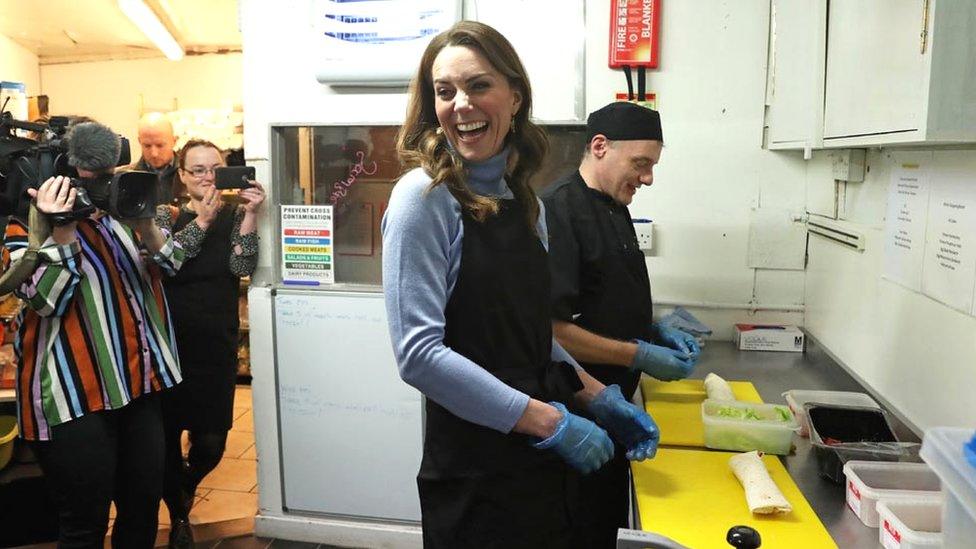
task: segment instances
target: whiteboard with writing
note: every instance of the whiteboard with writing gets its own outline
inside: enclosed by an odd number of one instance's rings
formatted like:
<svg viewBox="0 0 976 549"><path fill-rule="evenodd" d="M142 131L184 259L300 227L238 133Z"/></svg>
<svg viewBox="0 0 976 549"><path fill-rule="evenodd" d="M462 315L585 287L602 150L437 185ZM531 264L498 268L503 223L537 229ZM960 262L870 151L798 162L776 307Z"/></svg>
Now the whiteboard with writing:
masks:
<svg viewBox="0 0 976 549"><path fill-rule="evenodd" d="M287 511L419 522L420 512L416 483L422 451L422 401L419 393L399 379L389 337L382 293L292 292L279 290L274 302L276 364L278 383L283 499Z"/></svg>

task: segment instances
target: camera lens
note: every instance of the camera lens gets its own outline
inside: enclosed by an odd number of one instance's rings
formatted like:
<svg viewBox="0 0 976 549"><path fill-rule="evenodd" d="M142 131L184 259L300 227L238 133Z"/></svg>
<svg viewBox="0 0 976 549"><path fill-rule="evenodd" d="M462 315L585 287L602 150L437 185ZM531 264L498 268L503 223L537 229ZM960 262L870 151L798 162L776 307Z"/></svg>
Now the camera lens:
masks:
<svg viewBox="0 0 976 549"><path fill-rule="evenodd" d="M115 175L114 185L112 211L114 215L123 219L152 217L156 206L155 198L157 179L155 174L147 172L135 171Z"/></svg>
<svg viewBox="0 0 976 549"><path fill-rule="evenodd" d="M147 196L145 191L138 189L136 185L127 184L123 182L120 186L117 197L117 207L119 216L123 218L132 218L142 213L146 206L146 200Z"/></svg>

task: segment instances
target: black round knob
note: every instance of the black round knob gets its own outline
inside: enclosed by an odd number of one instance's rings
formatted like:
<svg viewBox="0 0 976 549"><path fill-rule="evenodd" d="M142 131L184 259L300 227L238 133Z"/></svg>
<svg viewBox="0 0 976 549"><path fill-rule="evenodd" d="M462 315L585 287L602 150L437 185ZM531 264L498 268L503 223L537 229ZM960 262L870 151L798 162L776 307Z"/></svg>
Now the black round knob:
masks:
<svg viewBox="0 0 976 549"><path fill-rule="evenodd" d="M755 549L760 547L761 543L761 538L758 532L754 529L748 526L740 525L731 527L727 534L726 540L731 546L743 549Z"/></svg>

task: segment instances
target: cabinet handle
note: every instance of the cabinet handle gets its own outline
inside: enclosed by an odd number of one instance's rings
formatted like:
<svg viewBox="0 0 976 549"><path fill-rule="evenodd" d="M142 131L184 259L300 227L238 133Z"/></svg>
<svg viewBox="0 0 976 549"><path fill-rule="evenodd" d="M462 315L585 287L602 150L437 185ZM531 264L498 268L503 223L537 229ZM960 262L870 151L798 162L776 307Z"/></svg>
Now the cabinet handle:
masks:
<svg viewBox="0 0 976 549"><path fill-rule="evenodd" d="M928 24L928 16L929 0L922 0L922 26L920 34L920 54L925 54L927 44Z"/></svg>

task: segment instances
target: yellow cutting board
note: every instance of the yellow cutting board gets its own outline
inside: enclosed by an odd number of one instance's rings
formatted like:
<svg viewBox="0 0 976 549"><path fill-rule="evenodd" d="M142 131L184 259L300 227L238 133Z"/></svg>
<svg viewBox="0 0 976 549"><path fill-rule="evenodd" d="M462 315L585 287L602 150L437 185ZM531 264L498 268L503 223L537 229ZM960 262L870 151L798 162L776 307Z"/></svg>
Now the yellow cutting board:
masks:
<svg viewBox="0 0 976 549"><path fill-rule="evenodd" d="M791 513L779 515L753 515L748 508L743 489L727 463L737 453L677 448L660 448L654 459L632 463L635 491L642 530L667 536L682 544L695 549L728 548L725 538L728 529L736 525L747 525L757 530L762 538L762 547L771 549L792 548L814 549L837 547L828 533L779 460L775 456L765 455L763 460L773 479L793 508Z"/></svg>
<svg viewBox="0 0 976 549"><path fill-rule="evenodd" d="M704 431L701 416L701 403L707 398L702 380L692 380L688 379L670 382L662 382L644 375L641 382L641 387L646 411L653 417L661 432L660 445L704 448ZM750 382L733 381L729 383L737 400L756 403L763 402L755 388Z"/></svg>

